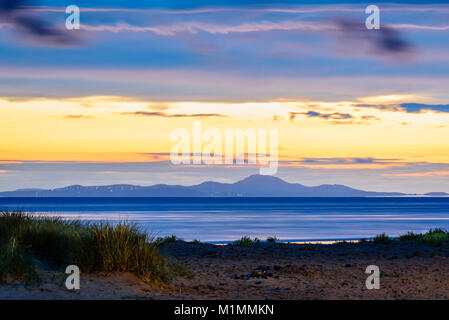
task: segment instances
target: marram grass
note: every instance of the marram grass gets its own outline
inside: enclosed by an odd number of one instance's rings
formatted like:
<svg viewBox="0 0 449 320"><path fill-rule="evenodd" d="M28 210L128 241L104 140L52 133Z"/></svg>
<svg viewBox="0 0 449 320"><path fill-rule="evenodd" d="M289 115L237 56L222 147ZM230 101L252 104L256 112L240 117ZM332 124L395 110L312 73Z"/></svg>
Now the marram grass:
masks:
<svg viewBox="0 0 449 320"><path fill-rule="evenodd" d="M36 271L37 266L58 269L63 269L68 265L75 264L84 272L97 272L108 273L116 271L131 272L135 274L145 282L162 285L168 283L173 275L185 273L182 269L171 262L157 250L160 243L138 229L136 225L128 222L121 222L115 225L107 223L85 223L54 218L37 216L23 212L0 212L0 283L12 280L22 281L26 283L39 282L39 278Z"/></svg>
<svg viewBox="0 0 449 320"><path fill-rule="evenodd" d="M413 241L419 243L427 244L436 246L440 246L446 243L449 243L449 232L443 229L437 228L435 229L431 229L425 233L417 233L409 232L396 238L390 238L384 233L376 236L373 240L375 243L382 244L390 243L396 241Z"/></svg>
<svg viewBox="0 0 449 320"><path fill-rule="evenodd" d="M247 236L243 236L243 237L233 242L233 245L242 246L244 247L249 246L260 243L260 239L256 238L252 239L251 238Z"/></svg>

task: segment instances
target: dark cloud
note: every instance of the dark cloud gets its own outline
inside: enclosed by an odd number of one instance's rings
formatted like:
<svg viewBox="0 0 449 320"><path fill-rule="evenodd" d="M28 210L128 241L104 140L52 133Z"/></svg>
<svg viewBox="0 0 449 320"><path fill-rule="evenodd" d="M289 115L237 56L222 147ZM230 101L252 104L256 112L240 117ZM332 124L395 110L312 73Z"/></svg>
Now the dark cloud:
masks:
<svg viewBox="0 0 449 320"><path fill-rule="evenodd" d="M160 117L175 118L196 117L227 117L226 115L218 114L208 114L204 113L198 114L167 114L163 112L152 112L139 111L135 112L124 112L119 114L126 115L142 116L155 117Z"/></svg>
<svg viewBox="0 0 449 320"><path fill-rule="evenodd" d="M412 51L414 46L404 38L401 33L385 25L381 25L380 29L376 30L368 30L365 25L365 21L352 19L347 17L341 17L336 19L336 23L340 30L344 33L346 38L351 38L357 41L359 47L362 42L367 43L373 47L376 53L383 55L395 55L409 53Z"/></svg>
<svg viewBox="0 0 449 320"><path fill-rule="evenodd" d="M381 164L395 163L401 159L387 158L373 158L369 157L365 158L355 157L349 157L347 158L301 158L301 162L308 164L368 164L383 163Z"/></svg>
<svg viewBox="0 0 449 320"><path fill-rule="evenodd" d="M25 0L0 0L0 19L5 20L13 24L17 28L31 35L33 40L37 40L38 44L48 44L60 46L72 46L79 43L79 39L68 33L66 29L53 27L43 20L27 12L25 5L36 5L33 1Z"/></svg>
<svg viewBox="0 0 449 320"><path fill-rule="evenodd" d="M336 112L336 113L325 114L314 111L310 111L301 113L294 112L290 112L290 120L294 120L297 114L298 115L299 114L304 115L310 118L315 118L313 117L321 118L327 120L341 120L354 119L354 118L351 114L341 113Z"/></svg>

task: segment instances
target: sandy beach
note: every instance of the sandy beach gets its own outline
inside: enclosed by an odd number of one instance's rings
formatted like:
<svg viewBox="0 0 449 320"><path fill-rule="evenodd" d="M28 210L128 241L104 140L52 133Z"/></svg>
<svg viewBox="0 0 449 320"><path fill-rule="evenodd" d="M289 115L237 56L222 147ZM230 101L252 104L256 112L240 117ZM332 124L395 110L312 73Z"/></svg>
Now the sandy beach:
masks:
<svg viewBox="0 0 449 320"><path fill-rule="evenodd" d="M109 275L81 273L81 289L74 292L68 291L64 285L65 276L62 272L40 271L44 282L38 287L30 287L8 284L0 287L0 299L202 299L356 299L447 299L449 295L449 283L445 278L445 270L449 270L449 249L448 245L436 246L419 243L395 242L388 244L376 244L372 242L358 243L306 244L261 243L246 247L231 245L219 246L207 244L178 241L162 245L161 250L176 262L194 273L194 278L177 277L173 279L170 287L162 288L146 284L130 273L114 273ZM365 270L368 265L376 265L381 269L380 290L368 290L365 285L366 277Z"/></svg>

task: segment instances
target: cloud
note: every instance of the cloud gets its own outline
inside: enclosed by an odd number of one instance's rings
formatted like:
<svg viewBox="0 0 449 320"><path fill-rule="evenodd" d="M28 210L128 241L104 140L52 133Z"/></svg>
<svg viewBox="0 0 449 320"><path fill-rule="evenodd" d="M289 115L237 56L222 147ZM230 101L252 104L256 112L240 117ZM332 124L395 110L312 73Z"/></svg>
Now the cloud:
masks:
<svg viewBox="0 0 449 320"><path fill-rule="evenodd" d="M361 12L360 8L355 8L331 5L332 6L304 7L293 8L271 7L265 7L261 8L257 7L244 7L240 6L234 7L206 7L194 9L171 9L149 8L122 8L118 7L112 8L105 7L85 8L83 6L83 12L115 12L138 13L145 13L163 15L161 14L172 15L196 14L234 12L246 12L253 13L257 12L276 13L292 13L290 14L307 13L343 12ZM41 12L64 12L64 9L59 7L48 7L34 7L29 9L29 10ZM427 9L431 10L432 8Z"/></svg>
<svg viewBox="0 0 449 320"><path fill-rule="evenodd" d="M426 177L445 176L449 176L449 170L444 170L446 171L433 171L425 172L405 173L393 173L383 174L383 176L403 177Z"/></svg>
<svg viewBox="0 0 449 320"><path fill-rule="evenodd" d="M408 53L413 51L414 46L403 37L401 33L386 25L382 25L379 30L368 30L364 24L364 21L361 21L346 17L336 19L336 23L339 28L345 35L345 37L349 37L356 41L359 48L361 43L365 43L374 48L376 53L380 55L396 55Z"/></svg>
<svg viewBox="0 0 449 320"><path fill-rule="evenodd" d="M366 36L361 33L364 29L358 30L347 23L343 23L341 21L334 24L324 21L319 23L313 22L284 21L280 22L267 21L251 23L248 22L234 25L206 23L199 21L193 21L177 23L169 25L160 25L148 26L136 25L128 23L119 23L107 25L103 24L97 25L83 25L83 30L94 32L111 32L115 33L124 32L151 32L160 36L175 36L181 33L186 33L196 34L201 32L226 35L232 33L267 32L276 31L297 31L308 32L333 31L340 30L350 34L355 37L360 37L372 42L377 49L384 52L405 52L411 50L413 46L409 42L402 38L401 34L395 30L404 29L435 31L445 31L449 30L449 26L430 26L424 25L402 24L382 26L378 33L378 34Z"/></svg>
<svg viewBox="0 0 449 320"><path fill-rule="evenodd" d="M365 11L363 7L350 5L351 1L345 4L338 3L337 1L322 1L326 3L312 6L313 2L309 1L305 4L298 4L298 0L286 1L277 1L275 6L271 6L274 1L249 1L258 6L241 6L241 1L217 1L212 8L209 1L165 1L163 6L159 4L148 2L132 3L132 1L127 2L128 7L123 7L123 2L121 7L111 7L123 1L103 1L97 0L94 7L87 7L87 1L83 2L83 11L88 12L124 12L143 13L166 14L172 15L185 14L196 14L226 12L247 12L290 13L294 14L301 13L347 12L361 13ZM382 5L382 11L419 12L428 12L449 13L449 7L438 1L427 5L422 4L412 5L407 1L398 5L401 1L395 4L387 6ZM42 7L33 7L29 9L35 11L54 12L64 12L63 8L57 6L59 2L46 0L48 6Z"/></svg>
<svg viewBox="0 0 449 320"><path fill-rule="evenodd" d="M301 158L301 161L308 163L337 163L341 164L346 163L387 163L398 161L401 159L391 158L373 158L369 157L367 158L351 157L345 158L347 157L343 158Z"/></svg>
<svg viewBox="0 0 449 320"><path fill-rule="evenodd" d="M62 117L65 119L88 119L93 118L92 116L80 115L67 115Z"/></svg>
<svg viewBox="0 0 449 320"><path fill-rule="evenodd" d="M169 109L171 107L167 104L161 103L154 103L148 106L148 108L152 110L159 111L161 111Z"/></svg>
<svg viewBox="0 0 449 320"><path fill-rule="evenodd" d="M25 13L22 6L29 1L25 0L0 0L0 18L8 21L15 27L31 35L33 40L37 40L36 43L62 46L72 46L79 43L79 39L74 37L73 34L69 34L65 29L52 27L45 21L37 17Z"/></svg>
<svg viewBox="0 0 449 320"><path fill-rule="evenodd" d="M426 25L406 24L396 24L392 25L389 25L390 28L395 29L413 29L420 30L439 31L445 31L449 30L449 26L448 25L438 26Z"/></svg>
<svg viewBox="0 0 449 320"><path fill-rule="evenodd" d="M334 30L338 29L335 25L322 23L307 23L295 21L273 22L269 21L265 21L260 23L244 23L236 25L232 25L216 24L200 22L187 22L174 24L165 26L161 25L155 26L138 26L125 23L122 23L114 25L98 25L94 26L90 25L83 25L83 30L98 32L102 32L106 31L113 32L152 32L161 36L174 36L180 33L187 32L193 34L200 32L205 32L211 34L220 34L239 33L258 32L281 31L290 31L294 30L298 31L313 31Z"/></svg>
<svg viewBox="0 0 449 320"><path fill-rule="evenodd" d="M373 158L369 157L365 158L359 157L326 158L310 158L288 159L288 156L286 160L282 159L279 163L279 167L301 168L305 168L317 171L322 170L374 170L382 170L405 167L409 164L399 159L391 159Z"/></svg>
<svg viewBox="0 0 449 320"><path fill-rule="evenodd" d="M369 120L376 120L380 121L381 119L375 116L371 115L364 115L360 117L362 118L360 119L368 121Z"/></svg>
<svg viewBox="0 0 449 320"><path fill-rule="evenodd" d="M126 115L142 116L155 117L178 118L193 117L227 117L227 115L217 114L208 114L204 113L196 114L169 114L162 112L152 112L139 111L135 112L123 112L119 114Z"/></svg>
<svg viewBox="0 0 449 320"><path fill-rule="evenodd" d="M365 157L367 158L359 157L344 157L338 158L332 157L334 158L302 158L299 160L303 163L312 164L377 164L375 163L390 164L397 163L402 159L392 158L379 158Z"/></svg>
<svg viewBox="0 0 449 320"><path fill-rule="evenodd" d="M384 170L378 174L385 177L439 177L449 175L449 170L448 163L418 162L410 162L404 159L394 158L353 157L342 157L320 158L307 157L301 158L282 156L279 162L279 167L298 168L306 168L317 172L322 171L335 172L354 172L358 170L363 170L363 172L367 172L371 170Z"/></svg>
<svg viewBox="0 0 449 320"><path fill-rule="evenodd" d="M325 114L314 111L309 111L307 112L300 113L296 112L290 112L290 120L294 120L296 116L297 115L301 114L306 116L310 118L321 118L327 120L341 120L354 119L354 117L350 114L334 112L336 113L326 114Z"/></svg>
<svg viewBox="0 0 449 320"><path fill-rule="evenodd" d="M359 117L354 116L348 113L342 113L338 112L330 113L322 113L314 111L309 111L307 112L290 112L290 121L293 121L297 115L304 115L309 118L319 118L327 121L331 124L336 125L367 125L371 124L370 121L380 121L381 119L375 116L371 115L363 115Z"/></svg>

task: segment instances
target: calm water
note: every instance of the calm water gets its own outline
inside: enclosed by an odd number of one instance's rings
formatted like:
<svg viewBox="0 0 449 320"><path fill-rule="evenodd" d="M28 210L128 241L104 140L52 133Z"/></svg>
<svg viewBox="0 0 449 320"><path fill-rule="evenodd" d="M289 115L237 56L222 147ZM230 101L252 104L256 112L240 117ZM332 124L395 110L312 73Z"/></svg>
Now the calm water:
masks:
<svg viewBox="0 0 449 320"><path fill-rule="evenodd" d="M70 219L115 221L122 220L134 221L149 232L161 236L174 234L186 240L198 239L205 242L231 241L246 235L263 239L273 235L282 240L314 240L357 239L363 237L372 237L384 231L391 236L397 236L408 231L419 232L438 227L449 229L449 198L228 198L43 198L0 198L0 209L22 209L40 214L62 216Z"/></svg>

